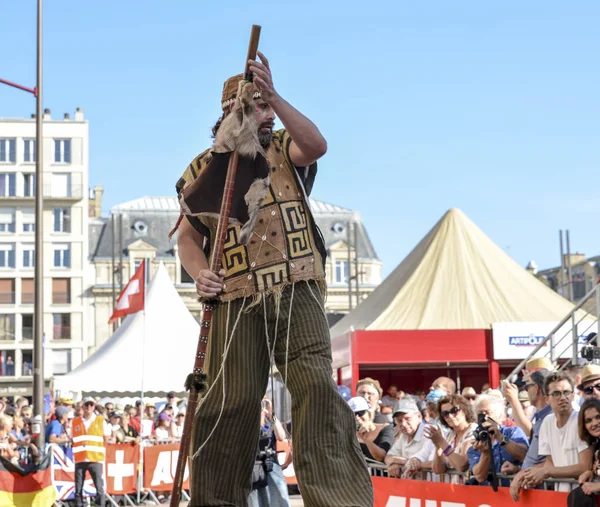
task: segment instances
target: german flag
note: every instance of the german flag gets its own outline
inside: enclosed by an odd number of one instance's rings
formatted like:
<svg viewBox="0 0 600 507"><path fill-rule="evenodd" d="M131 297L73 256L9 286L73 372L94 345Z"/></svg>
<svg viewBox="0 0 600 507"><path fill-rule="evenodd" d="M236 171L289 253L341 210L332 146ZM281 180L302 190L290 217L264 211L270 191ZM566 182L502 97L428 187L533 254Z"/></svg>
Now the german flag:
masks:
<svg viewBox="0 0 600 507"><path fill-rule="evenodd" d="M5 507L47 507L52 506L56 498L56 490L52 482L51 470L52 454L48 453L39 465L29 465L24 469L0 456L0 506Z"/></svg>

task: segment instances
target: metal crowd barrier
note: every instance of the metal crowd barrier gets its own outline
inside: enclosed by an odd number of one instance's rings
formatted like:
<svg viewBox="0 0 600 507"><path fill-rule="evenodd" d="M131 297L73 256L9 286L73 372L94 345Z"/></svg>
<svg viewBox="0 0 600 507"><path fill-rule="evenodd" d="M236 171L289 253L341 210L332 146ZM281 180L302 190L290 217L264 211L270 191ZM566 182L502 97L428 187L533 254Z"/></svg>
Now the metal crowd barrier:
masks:
<svg viewBox="0 0 600 507"><path fill-rule="evenodd" d="M385 463L378 462L368 459L367 460L367 465L370 475L374 477L385 477L389 478L388 467ZM462 479L461 483L464 484L471 476L470 472L458 472L460 471L450 469L443 474L437 476L440 477L440 481L432 481L435 482L446 482L445 477L458 477ZM551 478L543 482L543 489L554 491L554 485L560 483L577 485L578 481L574 479ZM428 475L434 474L433 469L422 469L420 472L420 478L413 478L413 480L419 480L428 481ZM509 475L498 473L497 475L498 479L507 479L512 481L515 475Z"/></svg>
<svg viewBox="0 0 600 507"><path fill-rule="evenodd" d="M140 447L140 458L138 474L137 489L136 495L128 494L112 495L105 491L104 495L106 503L115 507L122 507L118 502L122 500L128 505L134 507L152 501L156 506L161 504L156 492L144 488L143 462L144 450L147 447L164 445L168 444L179 443L180 439L159 440L153 439L142 439L138 444ZM55 500L54 507L72 507L72 500ZM188 502L191 500L188 491L182 490L182 500ZM45 452L53 452L53 447L61 447L57 444L46 444ZM89 506L91 497L84 495L84 500ZM106 470L104 470L105 487L106 485ZM72 447L68 443L62 447Z"/></svg>

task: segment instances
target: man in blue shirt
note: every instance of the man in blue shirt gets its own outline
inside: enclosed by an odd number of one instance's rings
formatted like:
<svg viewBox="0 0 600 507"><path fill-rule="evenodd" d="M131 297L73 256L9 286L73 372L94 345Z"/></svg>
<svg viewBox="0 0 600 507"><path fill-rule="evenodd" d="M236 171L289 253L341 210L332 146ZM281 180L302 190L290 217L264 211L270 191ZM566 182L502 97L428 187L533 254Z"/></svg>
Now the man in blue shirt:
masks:
<svg viewBox="0 0 600 507"><path fill-rule="evenodd" d="M489 431L492 444L493 465L497 473L501 472L503 464L507 462L520 466L528 450L529 442L523 430L518 427L505 427L499 422L505 419L504 399L482 394L476 401L475 410L477 415L483 415L487 418L483 425ZM487 441L476 441L467 452L467 456L472 474L480 484L486 484L489 475L491 458ZM509 480L502 480L500 485L509 486Z"/></svg>
<svg viewBox="0 0 600 507"><path fill-rule="evenodd" d="M56 419L51 421L46 428L46 442L52 444L58 444L65 448L70 439L66 431L66 429L70 410L66 407L60 406L56 408L55 413Z"/></svg>

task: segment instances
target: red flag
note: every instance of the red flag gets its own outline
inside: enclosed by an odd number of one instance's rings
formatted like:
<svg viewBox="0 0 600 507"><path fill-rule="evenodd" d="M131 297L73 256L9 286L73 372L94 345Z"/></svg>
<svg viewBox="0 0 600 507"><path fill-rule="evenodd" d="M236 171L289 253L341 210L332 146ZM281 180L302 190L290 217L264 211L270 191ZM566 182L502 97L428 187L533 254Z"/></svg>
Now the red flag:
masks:
<svg viewBox="0 0 600 507"><path fill-rule="evenodd" d="M140 265L118 298L114 312L109 320L109 324L113 322L117 319L122 318L129 314L136 313L144 309L145 280L145 276L146 259Z"/></svg>

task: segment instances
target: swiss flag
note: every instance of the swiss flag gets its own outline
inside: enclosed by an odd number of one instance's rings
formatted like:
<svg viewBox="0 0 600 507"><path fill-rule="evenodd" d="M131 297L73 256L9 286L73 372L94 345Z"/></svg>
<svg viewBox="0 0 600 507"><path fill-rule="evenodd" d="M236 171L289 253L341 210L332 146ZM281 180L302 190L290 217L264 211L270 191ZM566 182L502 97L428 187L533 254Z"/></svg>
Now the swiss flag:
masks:
<svg viewBox="0 0 600 507"><path fill-rule="evenodd" d="M109 324L120 318L122 318L129 314L136 313L144 309L145 279L146 259L140 265L133 276L117 299L115 310L109 320Z"/></svg>

